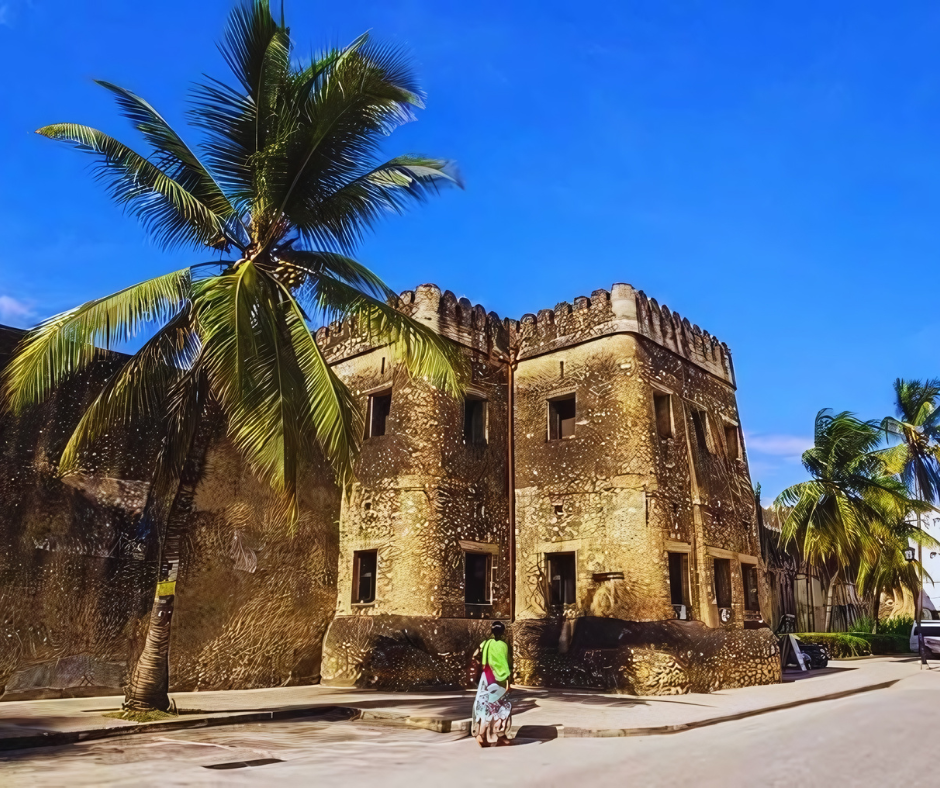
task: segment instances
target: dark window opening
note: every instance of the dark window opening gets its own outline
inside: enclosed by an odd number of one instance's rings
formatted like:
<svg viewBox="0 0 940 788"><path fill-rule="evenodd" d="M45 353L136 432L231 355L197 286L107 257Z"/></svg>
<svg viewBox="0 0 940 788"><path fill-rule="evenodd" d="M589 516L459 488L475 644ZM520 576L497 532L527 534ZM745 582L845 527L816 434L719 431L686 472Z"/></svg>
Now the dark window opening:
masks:
<svg viewBox="0 0 940 788"><path fill-rule="evenodd" d="M691 415L696 442L698 449L701 454L705 454L709 453L707 434L707 417L705 412L695 408L691 408Z"/></svg>
<svg viewBox="0 0 940 788"><path fill-rule="evenodd" d="M689 592L688 554L669 552L668 556L669 562L669 576L671 605L690 605Z"/></svg>
<svg viewBox="0 0 940 788"><path fill-rule="evenodd" d="M574 394L564 398L549 401L549 440L555 440L574 436L575 428L576 398Z"/></svg>
<svg viewBox="0 0 940 788"><path fill-rule="evenodd" d="M734 460L739 459L740 453L738 435L738 430L737 426L726 425L724 429L726 449L728 458Z"/></svg>
<svg viewBox="0 0 940 788"><path fill-rule="evenodd" d="M561 516L564 512L564 508L563 504L555 504L554 507L554 512L556 516Z"/></svg>
<svg viewBox="0 0 940 788"><path fill-rule="evenodd" d="M465 401L464 414L464 440L466 444L482 445L487 443L486 427L487 405L487 400L467 397Z"/></svg>
<svg viewBox="0 0 940 788"><path fill-rule="evenodd" d="M372 505L370 501L366 501L365 503L364 501L363 507L365 511L370 511Z"/></svg>
<svg viewBox="0 0 940 788"><path fill-rule="evenodd" d="M377 550L359 551L354 553L353 592L353 604L368 604L375 601L376 589L377 557Z"/></svg>
<svg viewBox="0 0 940 788"><path fill-rule="evenodd" d="M465 560L465 604L488 604L490 600L490 585L489 581L491 564L491 555L483 553L475 553L465 552L464 556Z"/></svg>
<svg viewBox="0 0 940 788"><path fill-rule="evenodd" d="M385 374L385 364L386 360L385 357L382 357L381 362L381 374Z"/></svg>
<svg viewBox="0 0 940 788"><path fill-rule="evenodd" d="M564 361L560 361L559 364L559 375L562 379L564 376Z"/></svg>
<svg viewBox="0 0 940 788"><path fill-rule="evenodd" d="M722 559L716 558L714 561L714 587L717 606L720 608L730 608L732 605L731 574L731 563L730 559Z"/></svg>
<svg viewBox="0 0 940 788"><path fill-rule="evenodd" d="M660 438L667 438L673 436L671 405L671 397L667 394L653 394L657 431Z"/></svg>
<svg viewBox="0 0 940 788"><path fill-rule="evenodd" d="M742 566L745 602L745 610L756 612L760 612L758 586L758 570L756 566L750 565Z"/></svg>
<svg viewBox="0 0 940 788"><path fill-rule="evenodd" d="M575 601L576 571L575 553L557 553L548 555L548 571L550 587L550 602L552 606L573 605Z"/></svg>
<svg viewBox="0 0 940 788"><path fill-rule="evenodd" d="M391 391L387 391L369 396L369 411L368 432L367 437L377 437L385 435L387 430L387 423L390 411L392 395Z"/></svg>

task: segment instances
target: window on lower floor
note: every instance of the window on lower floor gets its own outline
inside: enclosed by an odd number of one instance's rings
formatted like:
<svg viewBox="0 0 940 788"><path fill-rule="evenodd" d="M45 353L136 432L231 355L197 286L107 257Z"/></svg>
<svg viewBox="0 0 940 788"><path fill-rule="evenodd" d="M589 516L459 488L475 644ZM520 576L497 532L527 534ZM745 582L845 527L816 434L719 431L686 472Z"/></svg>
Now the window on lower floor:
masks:
<svg viewBox="0 0 940 788"><path fill-rule="evenodd" d="M487 443L487 401L481 398L467 397L464 402L464 442L469 445L482 445Z"/></svg>
<svg viewBox="0 0 940 788"><path fill-rule="evenodd" d="M354 604L368 604L375 601L376 589L377 559L377 550L359 551L354 553L353 580L353 596L352 600Z"/></svg>
<svg viewBox="0 0 940 788"><path fill-rule="evenodd" d="M572 394L563 398L548 401L549 413L549 439L554 440L571 437L575 435L576 396Z"/></svg>
<svg viewBox="0 0 940 788"><path fill-rule="evenodd" d="M492 561L491 555L486 553L480 553L464 552L465 572L465 604L489 604L491 600L490 585L490 580Z"/></svg>
<svg viewBox="0 0 940 788"><path fill-rule="evenodd" d="M759 581L758 568L753 565L743 565L742 568L745 603L745 610L756 612L760 612L759 601Z"/></svg>
<svg viewBox="0 0 940 788"><path fill-rule="evenodd" d="M668 552L669 568L670 596L672 605L683 605L687 606L690 604L689 591L688 557L686 553Z"/></svg>
<svg viewBox="0 0 940 788"><path fill-rule="evenodd" d="M367 430L367 438L377 437L385 435L387 430L387 423L390 412L392 394L391 390L379 393L369 396L369 408Z"/></svg>
<svg viewBox="0 0 940 788"><path fill-rule="evenodd" d="M716 603L719 608L730 608L732 605L732 596L731 563L730 559L714 558L714 587Z"/></svg>
<svg viewBox="0 0 940 788"><path fill-rule="evenodd" d="M575 604L576 582L576 564L575 553L556 553L547 555L547 564L549 583L549 592L550 604L554 606Z"/></svg>

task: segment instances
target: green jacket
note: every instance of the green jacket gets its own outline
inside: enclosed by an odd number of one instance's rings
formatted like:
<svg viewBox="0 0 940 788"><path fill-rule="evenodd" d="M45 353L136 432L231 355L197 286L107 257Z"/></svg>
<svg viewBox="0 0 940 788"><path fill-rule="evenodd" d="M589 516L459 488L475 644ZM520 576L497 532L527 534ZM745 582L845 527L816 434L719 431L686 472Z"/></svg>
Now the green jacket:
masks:
<svg viewBox="0 0 940 788"><path fill-rule="evenodd" d="M489 665L496 679L501 682L507 680L511 674L511 670L509 658L509 649L508 644L504 641L492 638L481 643L481 661L483 666Z"/></svg>

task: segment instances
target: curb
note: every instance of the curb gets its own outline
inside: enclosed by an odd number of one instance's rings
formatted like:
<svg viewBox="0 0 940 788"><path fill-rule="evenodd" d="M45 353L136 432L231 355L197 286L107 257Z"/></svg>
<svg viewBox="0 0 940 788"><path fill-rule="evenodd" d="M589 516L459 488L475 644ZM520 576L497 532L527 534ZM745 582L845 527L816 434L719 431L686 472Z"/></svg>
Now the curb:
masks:
<svg viewBox="0 0 940 788"><path fill-rule="evenodd" d="M316 706L303 708L221 714L216 717L202 717L144 723L133 725L77 731L53 732L0 739L0 752L49 746L58 746L108 738L231 725L333 715L333 721L366 721L426 729L441 733L461 732L470 733L471 718L454 719L414 717L397 712L365 710L344 706ZM548 740L559 738L610 738L672 734L824 701L839 699L866 692L889 688L902 679L888 681L829 694L688 723L640 728L621 728L599 729L569 727L562 724L521 724L515 737Z"/></svg>
<svg viewBox="0 0 940 788"><path fill-rule="evenodd" d="M357 719L361 713L358 709L340 706L319 706L304 708L222 714L216 717L196 717L188 719L169 720L79 731L59 731L16 737L0 738L0 751L7 751L48 746L56 746L107 738L157 732L164 732L249 723L281 720L306 717L321 717L335 714L338 719L347 720Z"/></svg>
<svg viewBox="0 0 940 788"><path fill-rule="evenodd" d="M741 712L688 723L640 728L591 729L569 727L562 725L548 726L557 728L557 734L549 738L609 738L673 734L779 711L819 702L839 699L871 691L889 688L901 680L895 679L881 683L855 688L825 695Z"/></svg>

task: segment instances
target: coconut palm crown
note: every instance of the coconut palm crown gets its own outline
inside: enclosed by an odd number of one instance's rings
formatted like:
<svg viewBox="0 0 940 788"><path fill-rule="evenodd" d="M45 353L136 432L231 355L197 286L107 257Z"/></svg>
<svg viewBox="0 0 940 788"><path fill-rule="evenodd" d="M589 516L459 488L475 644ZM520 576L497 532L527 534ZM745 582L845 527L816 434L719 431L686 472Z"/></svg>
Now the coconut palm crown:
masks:
<svg viewBox="0 0 940 788"><path fill-rule="evenodd" d="M352 396L327 363L310 329L337 319L352 319L376 340L391 343L410 372L453 394L462 386L456 354L437 334L396 310L396 296L375 274L351 257L360 241L382 215L401 210L458 179L446 161L418 156L379 159L380 142L423 104L408 63L399 51L376 45L364 35L348 46L298 60L284 19L276 20L266 0L256 0L235 8L219 48L235 80L205 79L190 95L188 118L201 142L192 148L147 101L122 87L99 80L148 145L142 154L95 128L68 123L46 126L37 132L96 156L96 176L160 246L198 252L192 266L140 283L50 318L29 333L3 375L6 406L16 413L44 399L55 387L93 362L102 352L140 335L147 340L108 381L82 417L60 460L60 473L78 470L83 448L105 433L142 417L162 425L161 463L179 469L190 449L198 417L211 399L222 407L232 440L253 469L283 495L291 518L295 520L298 466L318 446L343 484L350 479L361 431L361 418Z"/></svg>

